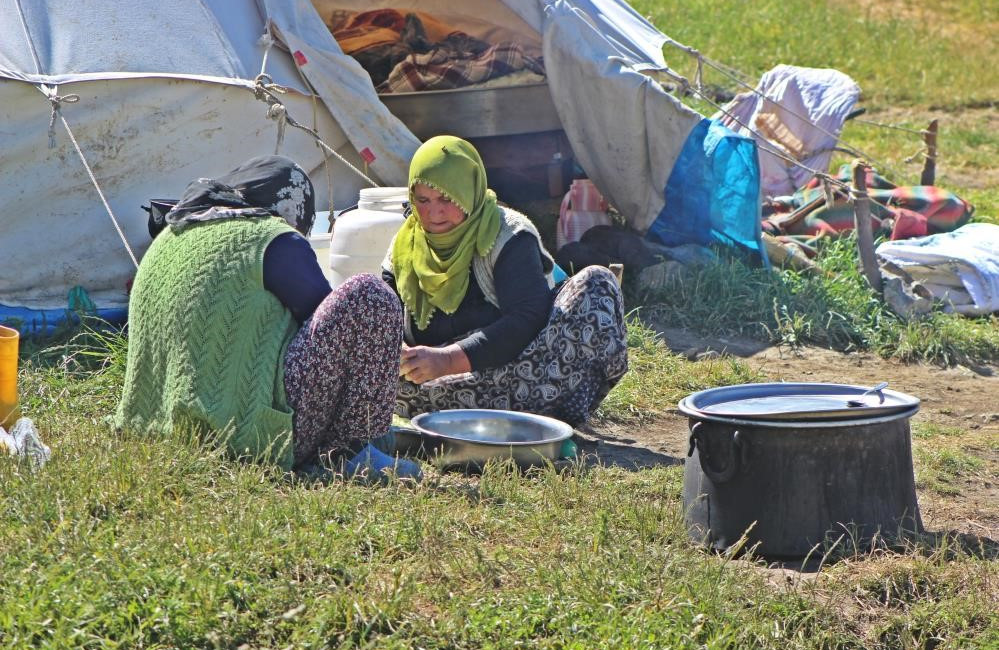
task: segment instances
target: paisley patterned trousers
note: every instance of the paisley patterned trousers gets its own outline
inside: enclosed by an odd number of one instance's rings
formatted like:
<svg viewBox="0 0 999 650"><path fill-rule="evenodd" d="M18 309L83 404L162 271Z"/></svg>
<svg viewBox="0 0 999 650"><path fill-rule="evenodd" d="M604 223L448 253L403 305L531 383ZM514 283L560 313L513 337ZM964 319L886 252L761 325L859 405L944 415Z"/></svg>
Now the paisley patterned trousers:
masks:
<svg viewBox="0 0 999 650"><path fill-rule="evenodd" d="M568 279L557 294L548 323L516 359L502 366L444 377L419 385L400 378L396 400L396 413L406 418L423 412L460 408L499 409L532 412L557 418L575 426L583 423L628 369L626 336L621 292L612 273L604 267L590 266Z"/></svg>

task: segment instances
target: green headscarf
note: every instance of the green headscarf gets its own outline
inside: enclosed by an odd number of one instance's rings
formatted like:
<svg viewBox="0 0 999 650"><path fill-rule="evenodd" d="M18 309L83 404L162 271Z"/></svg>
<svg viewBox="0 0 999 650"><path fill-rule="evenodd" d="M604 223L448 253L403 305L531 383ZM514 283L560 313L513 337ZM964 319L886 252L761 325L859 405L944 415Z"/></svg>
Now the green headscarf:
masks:
<svg viewBox="0 0 999 650"><path fill-rule="evenodd" d="M488 189L485 168L478 153L470 143L453 136L436 136L421 145L411 161L408 183L412 213L397 233L392 251L392 260L397 290L404 304L413 315L418 329L426 329L435 308L449 314L454 313L467 291L473 255L486 255L494 244L500 229L501 214L494 191ZM440 192L461 208L467 217L461 224L446 233L438 234L427 233L422 227L417 212L419 208L414 199L413 187L420 182Z"/></svg>

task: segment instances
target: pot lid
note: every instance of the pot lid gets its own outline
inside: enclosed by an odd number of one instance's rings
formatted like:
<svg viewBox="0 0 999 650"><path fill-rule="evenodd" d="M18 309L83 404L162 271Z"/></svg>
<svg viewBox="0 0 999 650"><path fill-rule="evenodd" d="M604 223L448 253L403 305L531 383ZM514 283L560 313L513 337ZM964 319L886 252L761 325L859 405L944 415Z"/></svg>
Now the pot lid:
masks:
<svg viewBox="0 0 999 650"><path fill-rule="evenodd" d="M905 412L919 405L919 398L885 388L880 391L863 394L871 387L828 383L788 383L747 384L714 388L695 393L681 400L678 408L689 416L731 417L746 420L827 420L872 418Z"/></svg>

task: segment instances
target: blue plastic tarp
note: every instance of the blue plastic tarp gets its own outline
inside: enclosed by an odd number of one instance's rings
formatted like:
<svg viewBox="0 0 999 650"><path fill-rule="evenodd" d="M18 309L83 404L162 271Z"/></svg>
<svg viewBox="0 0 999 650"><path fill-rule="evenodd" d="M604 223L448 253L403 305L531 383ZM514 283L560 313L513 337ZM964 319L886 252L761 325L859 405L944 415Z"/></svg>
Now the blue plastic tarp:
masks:
<svg viewBox="0 0 999 650"><path fill-rule="evenodd" d="M71 324L79 324L80 316L78 312L68 309L62 309L40 310L21 307L14 307L0 304L0 324L19 330L22 335L50 335L59 328ZM127 319L127 308L111 308L109 309L98 309L91 315L116 325L124 324Z"/></svg>
<svg viewBox="0 0 999 650"><path fill-rule="evenodd" d="M753 140L736 134L716 120L705 118L693 129L685 142L664 189L665 206L648 230L646 238L671 247L691 243L702 245L720 244L759 254L766 264L766 258L761 239L761 204L757 145Z"/></svg>

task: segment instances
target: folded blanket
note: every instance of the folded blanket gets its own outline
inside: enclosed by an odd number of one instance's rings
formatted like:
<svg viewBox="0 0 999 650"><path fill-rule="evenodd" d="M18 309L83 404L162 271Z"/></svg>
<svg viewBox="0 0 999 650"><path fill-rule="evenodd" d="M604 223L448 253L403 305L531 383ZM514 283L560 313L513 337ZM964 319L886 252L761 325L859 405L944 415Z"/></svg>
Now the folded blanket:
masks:
<svg viewBox="0 0 999 650"><path fill-rule="evenodd" d="M413 12L405 13L392 9L381 9L356 13L350 12L336 12L325 22L345 54L352 54L373 47L398 43L404 40L404 32L407 27L407 17L411 16L419 21L422 34L429 44L443 40L451 35L459 32L449 25L424 12Z"/></svg>
<svg viewBox="0 0 999 650"><path fill-rule="evenodd" d="M489 43L471 36L424 12L402 12L392 9L381 9L357 13L340 11L332 13L326 22L344 52L353 56L371 76L373 84L382 93L451 89L479 83L516 72L525 70L538 75L545 74L541 58L527 54L521 45L511 42Z"/></svg>

